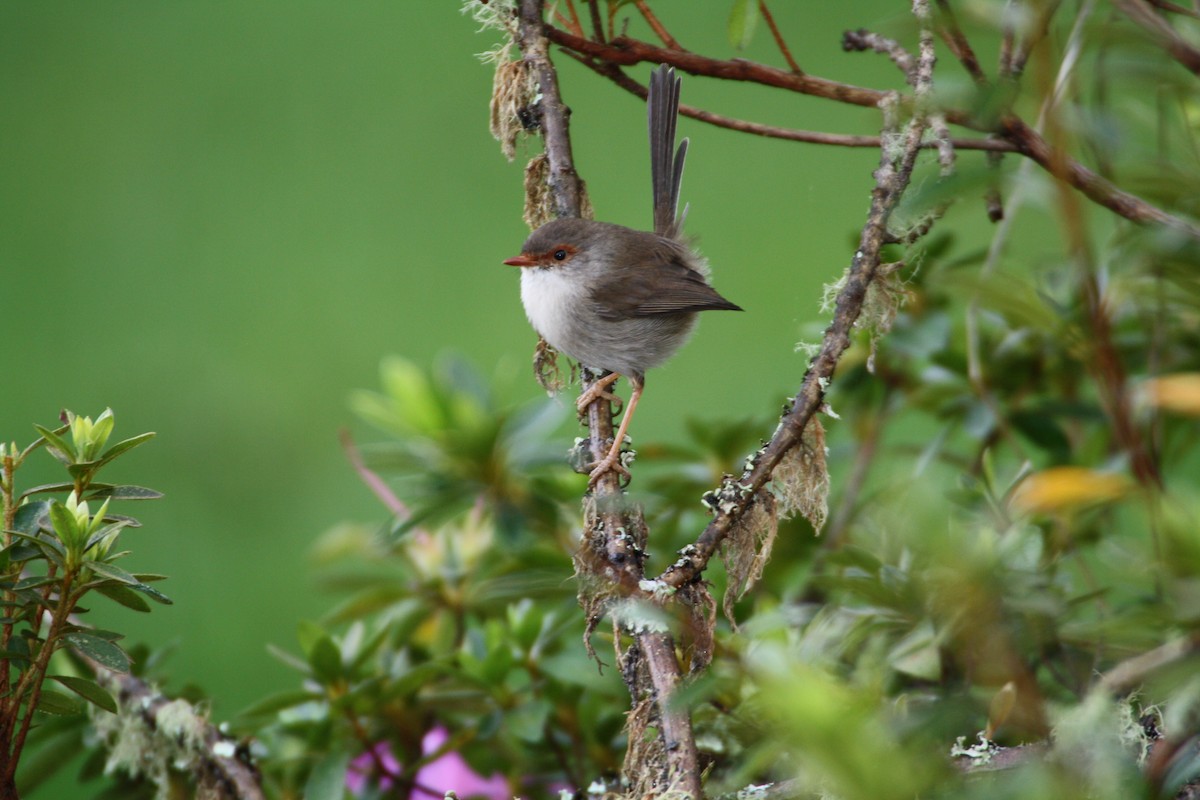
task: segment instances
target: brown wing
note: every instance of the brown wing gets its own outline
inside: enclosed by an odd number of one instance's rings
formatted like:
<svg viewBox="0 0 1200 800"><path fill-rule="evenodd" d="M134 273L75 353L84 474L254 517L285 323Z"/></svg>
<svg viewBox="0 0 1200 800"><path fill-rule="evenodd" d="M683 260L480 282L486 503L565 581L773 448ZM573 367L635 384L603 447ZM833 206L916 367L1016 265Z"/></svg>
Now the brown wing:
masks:
<svg viewBox="0 0 1200 800"><path fill-rule="evenodd" d="M703 274L691 266L697 259L686 246L676 241L661 237L646 237L635 243L625 242L626 261L591 292L591 299L600 318L611 321L662 314L693 312L705 310L741 310L739 306L727 300L708 284Z"/></svg>

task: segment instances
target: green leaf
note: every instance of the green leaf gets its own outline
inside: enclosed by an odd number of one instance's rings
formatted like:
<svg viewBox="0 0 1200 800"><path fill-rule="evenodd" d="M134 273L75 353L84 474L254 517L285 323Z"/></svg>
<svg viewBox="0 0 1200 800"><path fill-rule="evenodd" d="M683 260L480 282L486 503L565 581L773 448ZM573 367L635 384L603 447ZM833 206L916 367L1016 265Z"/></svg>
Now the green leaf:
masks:
<svg viewBox="0 0 1200 800"><path fill-rule="evenodd" d="M133 575L111 564L99 561L94 561L88 560L83 562L83 566L90 569L96 574L109 579L115 580L127 585L136 585L140 583Z"/></svg>
<svg viewBox="0 0 1200 800"><path fill-rule="evenodd" d="M743 50L748 46L754 34L759 15L758 0L735 0L731 9L728 25L728 37L731 45L738 50Z"/></svg>
<svg viewBox="0 0 1200 800"><path fill-rule="evenodd" d="M74 484L69 482L45 484L32 487L21 493L19 497L23 498L35 494L57 492L71 492L74 488Z"/></svg>
<svg viewBox="0 0 1200 800"><path fill-rule="evenodd" d="M339 649L328 635L316 641L308 655L308 662L313 672L314 678L322 684L328 684L342 678L342 661Z"/></svg>
<svg viewBox="0 0 1200 800"><path fill-rule="evenodd" d="M304 790L304 797L308 800L342 800L345 793L345 776L350 757L348 753L333 752L327 755L315 764L310 774Z"/></svg>
<svg viewBox="0 0 1200 800"><path fill-rule="evenodd" d="M105 526L91 534L82 549L85 553L109 535L128 526L127 521L121 520Z"/></svg>
<svg viewBox="0 0 1200 800"><path fill-rule="evenodd" d="M38 699L37 712L59 716L72 716L78 714L83 710L83 706L75 697L49 689L43 689Z"/></svg>
<svg viewBox="0 0 1200 800"><path fill-rule="evenodd" d="M33 576L17 581L13 588L14 593L53 584L57 582L59 578L44 576Z"/></svg>
<svg viewBox="0 0 1200 800"><path fill-rule="evenodd" d="M29 502L19 507L16 511L13 524L14 530L25 534L34 535L42 525L48 525L48 515L51 505L51 501L40 501L38 502Z"/></svg>
<svg viewBox="0 0 1200 800"><path fill-rule="evenodd" d="M69 547L79 542L82 534L74 514L62 503L53 502L49 510L49 515L54 530L62 542Z"/></svg>
<svg viewBox="0 0 1200 800"><path fill-rule="evenodd" d="M65 464L74 463L77 457L74 451L73 446L59 435L67 431L70 426L65 426L53 431L35 423L34 427L46 442L51 454L61 462Z"/></svg>
<svg viewBox="0 0 1200 800"><path fill-rule="evenodd" d="M96 468L109 462L128 451L155 437L157 433L151 432L147 432L119 442L111 447L100 456L95 463Z"/></svg>
<svg viewBox="0 0 1200 800"><path fill-rule="evenodd" d="M86 656L97 662L106 668L119 673L129 673L130 665L128 656L119 646L108 640L95 635L79 632L72 632L65 636L66 641Z"/></svg>
<svg viewBox="0 0 1200 800"><path fill-rule="evenodd" d="M110 485L92 484L90 488L94 490L88 495L88 499L108 498L124 500L146 500L159 499L164 496L161 492L145 487L134 485Z"/></svg>
<svg viewBox="0 0 1200 800"><path fill-rule="evenodd" d="M151 610L149 603L140 595L132 589L125 585L108 583L95 586L96 591L122 605L135 611L147 613Z"/></svg>
<svg viewBox="0 0 1200 800"><path fill-rule="evenodd" d="M111 693L94 681L84 678L69 676L48 676L95 705L112 713L116 713L117 705Z"/></svg>
<svg viewBox="0 0 1200 800"><path fill-rule="evenodd" d="M131 587L153 600L163 605L173 605L173 600L163 593L144 583L139 582Z"/></svg>

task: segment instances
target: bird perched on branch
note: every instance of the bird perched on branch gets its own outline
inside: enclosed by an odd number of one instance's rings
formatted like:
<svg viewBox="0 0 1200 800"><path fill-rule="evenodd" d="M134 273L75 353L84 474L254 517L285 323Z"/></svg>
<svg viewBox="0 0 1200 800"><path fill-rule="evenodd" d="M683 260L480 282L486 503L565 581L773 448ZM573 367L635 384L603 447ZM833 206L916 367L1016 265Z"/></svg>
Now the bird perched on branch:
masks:
<svg viewBox="0 0 1200 800"><path fill-rule="evenodd" d="M521 297L529 322L546 341L584 366L610 373L594 383L576 402L580 413L599 398L615 400L609 389L622 374L631 381L632 394L608 454L590 471L589 486L611 469L627 474L620 462L620 450L645 384L645 371L666 362L686 341L694 329L697 312L707 310L742 310L709 286L707 264L682 238L681 229L686 213L676 214L688 139L674 150L680 83L672 68L663 65L652 73L647 97L653 197L654 232L645 232L610 223L565 217L542 225L527 238L520 254L502 263L521 268Z"/></svg>

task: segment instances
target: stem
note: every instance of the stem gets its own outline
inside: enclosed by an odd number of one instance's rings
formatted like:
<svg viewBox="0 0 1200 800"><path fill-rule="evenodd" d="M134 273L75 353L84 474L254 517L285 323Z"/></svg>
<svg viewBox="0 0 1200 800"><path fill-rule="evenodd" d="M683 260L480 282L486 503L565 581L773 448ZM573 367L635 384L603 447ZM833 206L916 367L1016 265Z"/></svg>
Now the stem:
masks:
<svg viewBox="0 0 1200 800"><path fill-rule="evenodd" d="M14 717L19 715L20 699L28 692L29 696L25 714L7 752L8 760L0 774L0 786L11 785L15 778L15 773L39 700L50 658L57 647L62 630L68 619L71 610L79 598L72 595L72 585L76 576L74 570L68 570L63 576L59 593L59 602L54 611L48 632L35 661L22 675L13 693L12 708Z"/></svg>

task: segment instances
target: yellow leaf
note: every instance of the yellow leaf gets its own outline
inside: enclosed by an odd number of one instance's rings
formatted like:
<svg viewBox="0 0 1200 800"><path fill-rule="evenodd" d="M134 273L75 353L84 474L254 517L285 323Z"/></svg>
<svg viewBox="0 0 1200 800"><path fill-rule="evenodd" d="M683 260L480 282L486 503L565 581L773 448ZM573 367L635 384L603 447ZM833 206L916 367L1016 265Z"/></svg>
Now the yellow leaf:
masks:
<svg viewBox="0 0 1200 800"><path fill-rule="evenodd" d="M1172 412L1193 416L1200 416L1200 373L1177 373L1148 380L1144 386L1145 396L1151 405Z"/></svg>
<svg viewBox="0 0 1200 800"><path fill-rule="evenodd" d="M1052 468L1032 474L1018 486L1012 497L1013 506L1024 513L1053 513L1111 501L1121 497L1129 487L1129 480L1124 476L1101 472L1081 467L1064 466Z"/></svg>

